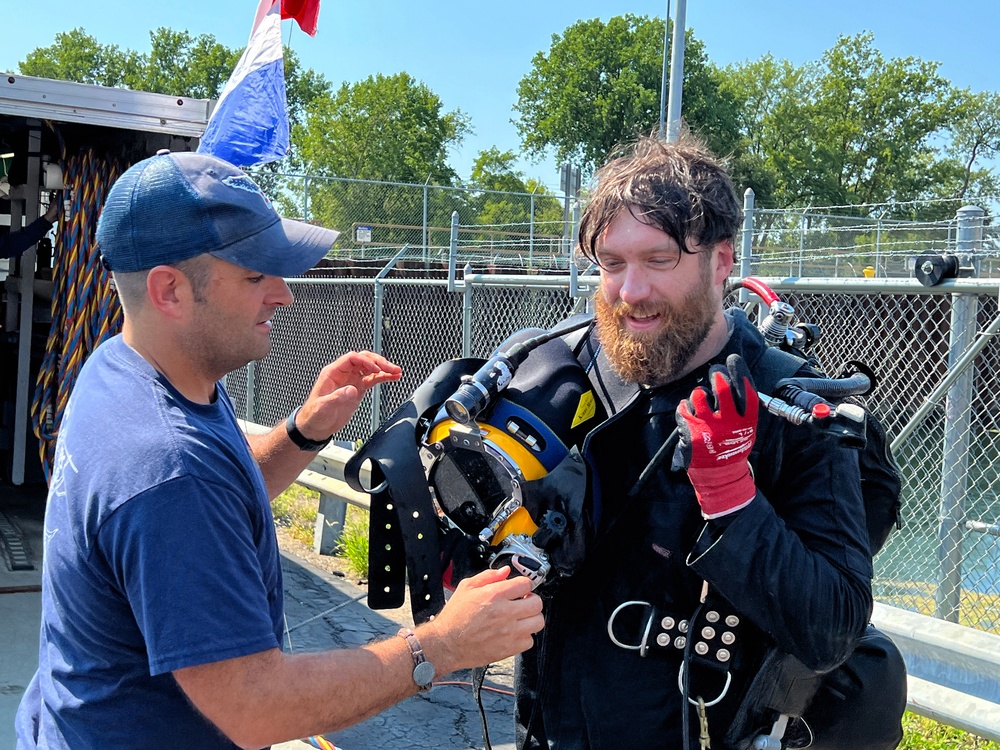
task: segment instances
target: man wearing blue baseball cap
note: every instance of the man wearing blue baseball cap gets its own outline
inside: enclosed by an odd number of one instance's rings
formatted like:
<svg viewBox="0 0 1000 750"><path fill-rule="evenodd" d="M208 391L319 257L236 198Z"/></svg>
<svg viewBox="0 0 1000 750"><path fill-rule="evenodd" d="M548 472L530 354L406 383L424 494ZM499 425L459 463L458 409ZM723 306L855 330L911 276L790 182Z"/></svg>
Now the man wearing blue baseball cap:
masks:
<svg viewBox="0 0 1000 750"><path fill-rule="evenodd" d="M268 434L246 441L221 382L223 375L269 353L272 315L294 299L283 277L301 275L326 254L338 233L281 218L251 179L228 163L202 154L162 152L126 170L109 193L96 233L102 256L113 275L125 313L123 333L98 347L82 370L61 424L46 513L40 667L24 695L16 720L18 748L253 747L329 732L363 719L429 686L434 675L497 661L527 648L542 625L541 603L524 577L504 581L506 571L487 571L461 585L438 618L411 631L362 648L292 656L281 653L284 593L269 500L285 489L352 416L369 387L400 378L401 368L372 352L350 352L323 368L304 404Z"/></svg>

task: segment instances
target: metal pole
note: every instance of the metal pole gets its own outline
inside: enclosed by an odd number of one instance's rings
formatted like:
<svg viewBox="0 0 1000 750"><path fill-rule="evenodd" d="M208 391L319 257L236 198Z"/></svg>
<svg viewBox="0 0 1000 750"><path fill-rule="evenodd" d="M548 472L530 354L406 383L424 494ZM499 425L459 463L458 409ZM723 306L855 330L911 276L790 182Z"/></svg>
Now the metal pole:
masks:
<svg viewBox="0 0 1000 750"><path fill-rule="evenodd" d="M669 112L667 128L667 140L672 142L678 139L680 132L682 101L686 16L686 0L678 0L676 8L673 30L673 39L671 51L670 84L668 107Z"/></svg>
<svg viewBox="0 0 1000 750"><path fill-rule="evenodd" d="M20 261L20 288L19 292L20 310L14 422L14 429L11 480L14 485L24 484L28 426L29 422L31 381L30 367L33 318L36 252L33 246L23 254ZM41 129L39 120L28 120L27 158L27 175L24 191L26 221L30 224L38 217L39 205L38 189L41 184Z"/></svg>
<svg viewBox="0 0 1000 750"><path fill-rule="evenodd" d="M579 291L578 278L579 270L573 256L572 249L569 257L570 285L570 294L571 298L576 298L580 295ZM579 222L581 211L580 200L574 202L573 216L572 247L575 248L578 241ZM588 290L584 295L590 295Z"/></svg>
<svg viewBox="0 0 1000 750"><path fill-rule="evenodd" d="M402 247L389 262L376 276L374 284L374 305L373 340L372 351L377 354L382 354L383 313L384 299L384 287L382 281L409 249L411 245L407 244ZM380 417L381 405L381 384L377 384L371 388L372 400L371 429L374 434L381 421Z"/></svg>
<svg viewBox="0 0 1000 750"><path fill-rule="evenodd" d="M428 202L429 182L431 175L429 174L423 189L423 203L422 234L423 256L425 264L428 262Z"/></svg>
<svg viewBox="0 0 1000 750"><path fill-rule="evenodd" d="M968 475L972 391L975 369L973 364L956 378L946 397L944 435L942 455L941 502L938 536L939 579L935 597L935 617L952 622L959 622L962 581L962 548ZM976 335L978 296L955 294L952 298L951 326L949 348L949 369L957 368L962 353L971 346ZM975 254L977 242L982 233L983 209L973 206L960 208L957 215L958 229L956 248L959 255L971 256Z"/></svg>
<svg viewBox="0 0 1000 750"><path fill-rule="evenodd" d="M668 62L668 51L670 20L670 2L668 0L666 6L666 13L664 21L664 31L662 53L661 89L660 96L660 113L658 134L660 139L663 139L665 135L665 118L667 98Z"/></svg>
<svg viewBox="0 0 1000 750"><path fill-rule="evenodd" d="M752 188L747 188L744 193L742 243L740 263L740 278L745 278L751 274L752 248L755 194ZM749 299L749 291L742 287L739 292L739 306L745 305Z"/></svg>
<svg viewBox="0 0 1000 750"><path fill-rule="evenodd" d="M875 275L878 277L881 260L881 251L880 253L881 238L882 222L881 217L877 218L875 250Z"/></svg>
<svg viewBox="0 0 1000 750"><path fill-rule="evenodd" d="M533 187L530 199L529 235L529 252L528 263L529 269L533 269L533 257L535 230L535 192L538 186L537 185Z"/></svg>
<svg viewBox="0 0 1000 750"><path fill-rule="evenodd" d="M309 181L309 175L305 174L303 181L303 221L309 221L309 195L308 191Z"/></svg>
<svg viewBox="0 0 1000 750"><path fill-rule="evenodd" d="M798 272L797 277L800 278L802 277L806 227L806 213L804 210L800 217L800 243L798 265ZM790 267L790 276L791 274L791 265Z"/></svg>
<svg viewBox="0 0 1000 750"><path fill-rule="evenodd" d="M473 306L472 302L473 286L469 279L472 269L470 264L467 264L463 270L464 285L463 304L462 335L462 357L472 357L472 320Z"/></svg>
<svg viewBox="0 0 1000 750"><path fill-rule="evenodd" d="M448 268L448 284L447 288L449 292L454 292L456 288L456 269L458 241L459 215L457 211L453 211L451 218L451 229Z"/></svg>

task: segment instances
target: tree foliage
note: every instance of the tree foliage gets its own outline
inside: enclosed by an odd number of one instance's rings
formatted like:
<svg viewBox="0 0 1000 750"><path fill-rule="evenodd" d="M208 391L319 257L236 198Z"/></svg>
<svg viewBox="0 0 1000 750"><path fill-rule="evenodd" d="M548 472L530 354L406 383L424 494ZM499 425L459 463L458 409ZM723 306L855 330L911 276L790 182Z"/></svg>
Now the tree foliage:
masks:
<svg viewBox="0 0 1000 750"><path fill-rule="evenodd" d="M963 180L962 153L966 158L965 176L982 186L984 175L972 168L990 153L975 137L973 120L962 120L960 112L982 111L981 107L958 108L962 96L938 72L939 64L912 57L886 59L876 48L872 33L841 37L817 62L798 67L770 55L724 69L722 86L738 102L741 141L736 151L758 168L754 186L759 202L772 207L809 206L850 206L912 201L940 197L958 191ZM950 131L966 133L967 140L952 139L952 148L942 148Z"/></svg>
<svg viewBox="0 0 1000 750"><path fill-rule="evenodd" d="M469 130L468 119L460 110L446 112L440 98L424 84L403 72L390 76L374 75L356 84L344 83L335 94L317 97L307 109L305 123L292 129L301 160L310 174L334 177L447 186L456 184L457 176L447 161L448 150L460 143ZM368 201L376 200L364 186L328 183L318 185L312 194L316 217L325 222L341 225L357 192L364 192ZM422 221L424 195L422 190L383 191L385 199L393 204L369 208L372 215L390 217L390 224L411 225ZM460 199L457 194L439 190L429 191L428 221L435 226L449 226L451 212L459 207ZM398 232L385 240L399 242Z"/></svg>
<svg viewBox="0 0 1000 750"><path fill-rule="evenodd" d="M513 231L527 233L530 222L535 224L535 233L549 235L562 234L563 204L535 180L525 178L524 174L515 168L516 154L510 150L503 152L494 147L481 152L475 161L471 175L472 185L478 189L469 200L470 213L475 223L493 226L514 225Z"/></svg>
<svg viewBox="0 0 1000 750"><path fill-rule="evenodd" d="M654 129L659 122L664 26L664 20L628 14L604 22L599 19L579 21L553 37L549 51L535 54L532 70L520 80L515 110L518 114L516 124L524 150L538 158L553 150L558 160L571 160L589 172L602 163L617 144ZM721 88L716 68L707 60L703 43L687 32L684 67L684 109L687 126L705 138L716 152L729 154L738 139L735 103L730 94Z"/></svg>
<svg viewBox="0 0 1000 750"><path fill-rule="evenodd" d="M356 84L344 83L334 95L317 97L308 108L305 122L296 132L303 159L312 173L363 179L442 184L453 184L457 176L447 163L448 149L459 144L469 131L468 118L459 110L445 112L441 99L425 85L404 72L389 76L378 74Z"/></svg>
<svg viewBox="0 0 1000 750"><path fill-rule="evenodd" d="M32 50L19 65L19 72L27 75L205 99L218 98L242 53L242 49L233 49L220 44L212 34L193 36L188 32L161 27L149 33L150 51L142 53L112 45L103 45L81 28L57 34L52 45ZM292 123L301 121L306 108L316 97L329 93L331 86L321 74L302 68L294 51L285 48L284 54L287 100Z"/></svg>

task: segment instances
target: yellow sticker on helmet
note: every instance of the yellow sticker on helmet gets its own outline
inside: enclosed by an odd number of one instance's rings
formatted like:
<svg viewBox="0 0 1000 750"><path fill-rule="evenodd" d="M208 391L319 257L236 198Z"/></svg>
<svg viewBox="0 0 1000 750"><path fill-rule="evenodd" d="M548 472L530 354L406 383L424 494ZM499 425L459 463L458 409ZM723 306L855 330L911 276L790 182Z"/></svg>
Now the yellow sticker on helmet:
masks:
<svg viewBox="0 0 1000 750"><path fill-rule="evenodd" d="M574 428L595 416L596 412L596 403L594 395L592 391L587 391L581 397L570 428Z"/></svg>

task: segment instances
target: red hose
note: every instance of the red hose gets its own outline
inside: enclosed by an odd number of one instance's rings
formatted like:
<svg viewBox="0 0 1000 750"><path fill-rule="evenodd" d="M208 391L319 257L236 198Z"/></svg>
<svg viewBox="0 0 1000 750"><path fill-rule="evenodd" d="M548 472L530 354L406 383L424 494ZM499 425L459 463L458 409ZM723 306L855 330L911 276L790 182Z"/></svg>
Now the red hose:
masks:
<svg viewBox="0 0 1000 750"><path fill-rule="evenodd" d="M746 277L739 281L740 285L756 294L768 306L779 300L778 295L760 280L752 277Z"/></svg>

